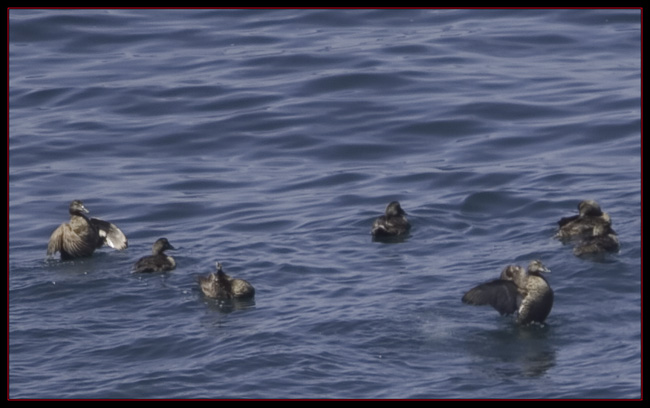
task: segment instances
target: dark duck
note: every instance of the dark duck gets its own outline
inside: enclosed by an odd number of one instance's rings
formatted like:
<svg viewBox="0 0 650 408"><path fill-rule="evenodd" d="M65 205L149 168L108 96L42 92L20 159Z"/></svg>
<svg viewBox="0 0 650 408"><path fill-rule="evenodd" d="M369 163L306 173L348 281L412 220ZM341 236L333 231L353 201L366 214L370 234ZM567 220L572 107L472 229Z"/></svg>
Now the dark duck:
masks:
<svg viewBox="0 0 650 408"><path fill-rule="evenodd" d="M109 222L94 218L88 218L85 214L89 212L84 206L82 201L75 200L70 203L69 208L70 219L69 223L62 223L52 234L48 244L47 253L48 257L60 251L61 259L66 260L91 256L96 249L106 245L115 249L120 250L127 248L128 244L127 238L121 230L116 226Z"/></svg>
<svg viewBox="0 0 650 408"><path fill-rule="evenodd" d="M601 210L600 204L593 200L584 200L578 204L578 214L576 215L561 218L558 222L558 230L555 237L564 240L575 238L580 238L592 235L594 226L611 226L611 220L609 215Z"/></svg>
<svg viewBox="0 0 650 408"><path fill-rule="evenodd" d="M552 289L541 273L551 272L538 259L530 263L527 270L517 265L510 265L504 268L499 279L494 280L478 285L466 293L461 300L465 303L472 305L490 305L502 315L517 314L516 322L523 325L534 322L543 323L551 311L554 297Z"/></svg>
<svg viewBox="0 0 650 408"><path fill-rule="evenodd" d="M617 252L620 247L619 241L616 233L613 229L611 219L608 213L603 212L599 204L593 200L584 200L578 204L578 214L560 219L558 222L559 227L555 237L565 242L575 242L574 254L578 256L602 254L608 252Z"/></svg>
<svg viewBox="0 0 650 408"><path fill-rule="evenodd" d="M140 258L133 266L133 273L139 273L160 272L172 270L177 266L174 258L164 253L165 250L173 250L175 249L166 238L160 238L153 243L152 255Z"/></svg>
<svg viewBox="0 0 650 408"><path fill-rule="evenodd" d="M376 238L389 237L396 237L406 235L410 230L411 226L406 216L406 212L401 207L400 203L397 201L393 201L386 206L385 214L377 218L373 223L371 231L372 236Z"/></svg>
<svg viewBox="0 0 650 408"><path fill-rule="evenodd" d="M245 280L231 277L224 272L221 263L217 262L217 272L204 277L199 277L198 279L202 291L207 297L224 300L225 299L243 299L252 298L255 293L255 289L250 283Z"/></svg>

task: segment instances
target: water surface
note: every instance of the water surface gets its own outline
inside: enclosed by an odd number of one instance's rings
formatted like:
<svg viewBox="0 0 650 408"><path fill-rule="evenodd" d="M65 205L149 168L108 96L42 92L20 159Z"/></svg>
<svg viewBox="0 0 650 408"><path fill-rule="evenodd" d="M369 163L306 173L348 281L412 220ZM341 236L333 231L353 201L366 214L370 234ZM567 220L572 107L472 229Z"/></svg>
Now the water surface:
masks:
<svg viewBox="0 0 650 408"><path fill-rule="evenodd" d="M9 261L8 280L9 398L641 398L641 261L640 10L13 10L9 11ZM520 327L493 309L463 305L459 299L471 286L496 277L508 263L526 264L537 257L550 267L556 302L545 326ZM100 250L91 258L65 262L44 257L49 234L67 218L70 200L82 198L93 216L115 222L130 237L127 251ZM575 213L579 200L596 198L612 218L622 243L620 252L598 260L580 259L552 237L558 218ZM229 274L249 280L257 288L254 303L223 304L203 297L195 277L212 271L218 260ZM391 200L400 200L414 227L409 238L393 243L372 242L368 230ZM136 276L129 272L132 265L163 235L173 244L178 268L171 273Z"/></svg>

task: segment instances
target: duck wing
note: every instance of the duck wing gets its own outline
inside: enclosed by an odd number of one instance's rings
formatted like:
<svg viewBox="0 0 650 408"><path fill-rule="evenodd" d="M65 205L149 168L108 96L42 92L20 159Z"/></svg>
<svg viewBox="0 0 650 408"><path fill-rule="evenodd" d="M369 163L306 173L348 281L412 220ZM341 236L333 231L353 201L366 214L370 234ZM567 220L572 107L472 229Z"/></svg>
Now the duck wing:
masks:
<svg viewBox="0 0 650 408"><path fill-rule="evenodd" d="M162 255L154 255L140 258L134 265L132 272L134 273L157 272L167 270L169 266L165 264L166 256Z"/></svg>
<svg viewBox="0 0 650 408"><path fill-rule="evenodd" d="M373 225L371 230L371 234L376 236L377 235L388 235L388 232L385 226L386 222L386 217L384 216L380 216L380 217L374 220Z"/></svg>
<svg viewBox="0 0 650 408"><path fill-rule="evenodd" d="M50 237L48 244L47 251L47 256L50 256L62 250L62 242L64 233L63 231L66 226L67 225L63 224L56 228L53 232Z"/></svg>
<svg viewBox="0 0 650 408"><path fill-rule="evenodd" d="M101 239L98 246L107 245L115 249L120 250L126 249L128 246L128 241L124 233L115 225L109 222L91 217L90 221L91 225L96 228Z"/></svg>
<svg viewBox="0 0 650 408"><path fill-rule="evenodd" d="M573 251L576 256L590 255L601 254L607 252L618 252L620 248L620 244L618 239L615 234L607 234L609 235L591 237L584 239L575 247Z"/></svg>
<svg viewBox="0 0 650 408"><path fill-rule="evenodd" d="M513 282L499 279L478 285L466 293L462 298L462 302L471 305L490 305L502 315L512 314L518 309L518 298L519 294L516 286Z"/></svg>
<svg viewBox="0 0 650 408"><path fill-rule="evenodd" d="M569 223L578 219L579 217L579 215L575 215L573 216L565 217L561 218L558 222L558 225L561 227Z"/></svg>
<svg viewBox="0 0 650 408"><path fill-rule="evenodd" d="M50 256L60 251L62 259L70 259L92 255L95 248L74 231L73 227L69 224L65 224L61 224L51 235L49 242L48 241L47 255Z"/></svg>
<svg viewBox="0 0 650 408"><path fill-rule="evenodd" d="M410 231L411 225L405 218L401 217L391 217L381 216L374 221L371 231L371 234L376 237L385 237L399 235L404 234Z"/></svg>
<svg viewBox="0 0 650 408"><path fill-rule="evenodd" d="M231 283L232 288L233 296L237 298L250 298L254 296L255 290L253 286L247 281L242 279L234 278Z"/></svg>
<svg viewBox="0 0 650 408"><path fill-rule="evenodd" d="M207 296L211 298L219 298L220 292L216 279L213 274L206 276L199 276L198 279L202 292Z"/></svg>

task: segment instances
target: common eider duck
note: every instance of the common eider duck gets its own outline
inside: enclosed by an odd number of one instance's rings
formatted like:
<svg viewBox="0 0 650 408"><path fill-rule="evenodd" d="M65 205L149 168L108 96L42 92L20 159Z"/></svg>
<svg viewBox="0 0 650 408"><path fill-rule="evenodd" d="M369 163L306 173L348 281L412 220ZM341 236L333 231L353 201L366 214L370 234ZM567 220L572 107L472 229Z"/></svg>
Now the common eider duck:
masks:
<svg viewBox="0 0 650 408"><path fill-rule="evenodd" d="M481 284L468 291L462 298L462 302L472 305L492 305L502 316L517 313L517 323L524 325L533 322L543 323L550 312L553 304L554 294L548 283L541 273L551 271L538 260L533 260L528 267L528 271L517 265L506 266L498 279Z"/></svg>
<svg viewBox="0 0 650 408"><path fill-rule="evenodd" d="M66 260L77 258L90 256L98 248L104 245L107 245L115 249L120 250L127 248L128 244L127 238L120 229L113 224L109 222L94 218L89 218L84 214L89 212L80 200L74 200L69 204L70 222L61 224L51 235L48 245L47 252L48 257L60 251L61 259Z"/></svg>
<svg viewBox="0 0 650 408"><path fill-rule="evenodd" d="M152 255L140 258L133 266L133 273L152 272L159 272L172 270L176 267L176 263L173 257L169 256L164 253L165 250L173 250L175 249L166 238L161 238L156 240L152 248Z"/></svg>
<svg viewBox="0 0 650 408"><path fill-rule="evenodd" d="M405 235L410 231L411 226L406 216L406 212L401 207L399 201L393 201L388 204L385 211L385 215L378 217L373 223L371 232L372 236L377 238L386 237L393 237Z"/></svg>
<svg viewBox="0 0 650 408"><path fill-rule="evenodd" d="M202 292L208 297L218 299L241 299L252 298L255 293L255 289L250 283L245 280L231 277L223 272L221 263L217 262L217 273L212 273L206 277L199 277L198 279Z"/></svg>
<svg viewBox="0 0 650 408"><path fill-rule="evenodd" d="M612 229L610 225L598 225L593 226L592 235L584 238L574 246L573 252L576 256L593 255L603 254L609 252L618 252L620 248L620 244L616 232Z"/></svg>
<svg viewBox="0 0 650 408"><path fill-rule="evenodd" d="M592 236L594 227L601 226L604 228L611 226L611 219L609 215L601 210L600 204L593 200L584 200L578 204L578 210L580 214L561 218L558 222L559 229L554 237L564 240Z"/></svg>

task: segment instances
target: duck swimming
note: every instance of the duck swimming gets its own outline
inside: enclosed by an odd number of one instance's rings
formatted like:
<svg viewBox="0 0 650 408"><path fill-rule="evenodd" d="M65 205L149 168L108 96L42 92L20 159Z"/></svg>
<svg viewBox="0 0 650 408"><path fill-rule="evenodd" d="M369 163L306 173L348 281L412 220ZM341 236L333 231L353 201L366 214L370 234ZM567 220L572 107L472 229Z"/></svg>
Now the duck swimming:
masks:
<svg viewBox="0 0 650 408"><path fill-rule="evenodd" d="M481 284L468 291L462 298L463 303L474 305L490 305L503 315L508 315L517 312L517 323L525 325L534 322L543 323L550 312L553 304L554 294L548 283L541 273L550 272L539 260L535 260L530 263L527 270L517 265L506 266L498 279Z"/></svg>
<svg viewBox="0 0 650 408"><path fill-rule="evenodd" d="M565 242L571 241L576 243L573 251L576 256L602 254L608 252L618 252L620 245L616 232L612 228L611 218L608 214L602 211L600 206L595 200L584 200L578 204L579 215L561 218L558 222L559 228L555 237Z"/></svg>
<svg viewBox="0 0 650 408"><path fill-rule="evenodd" d="M410 230L411 226L406 216L406 212L401 207L399 201L393 201L386 206L385 214L377 218L373 223L371 234L375 237L393 237L407 234Z"/></svg>
<svg viewBox="0 0 650 408"><path fill-rule="evenodd" d="M241 299L252 298L255 293L254 287L248 282L242 279L233 278L223 272L221 263L217 262L217 273L212 273L206 277L199 277L198 279L202 291L207 297L218 299Z"/></svg>
<svg viewBox="0 0 650 408"><path fill-rule="evenodd" d="M592 236L594 227L598 225L604 228L611 225L611 219L609 215L601 210L600 204L593 200L585 200L579 203L578 208L579 214L577 215L561 218L558 222L559 229L554 237L565 240L575 238L579 238L587 236Z"/></svg>
<svg viewBox="0 0 650 408"><path fill-rule="evenodd" d="M176 263L173 257L169 256L164 253L165 250L173 250L175 249L166 238L160 238L153 243L152 255L140 258L134 265L133 269L133 273L154 272L159 272L172 270L176 267Z"/></svg>
<svg viewBox="0 0 650 408"><path fill-rule="evenodd" d="M48 245L47 252L48 257L60 251L61 259L66 260L77 258L90 256L98 248L104 245L107 245L115 249L120 250L127 248L128 244L127 238L119 228L113 224L109 222L94 218L88 218L85 214L89 212L84 206L82 201L78 200L73 200L69 206L70 222L61 224L51 235Z"/></svg>

